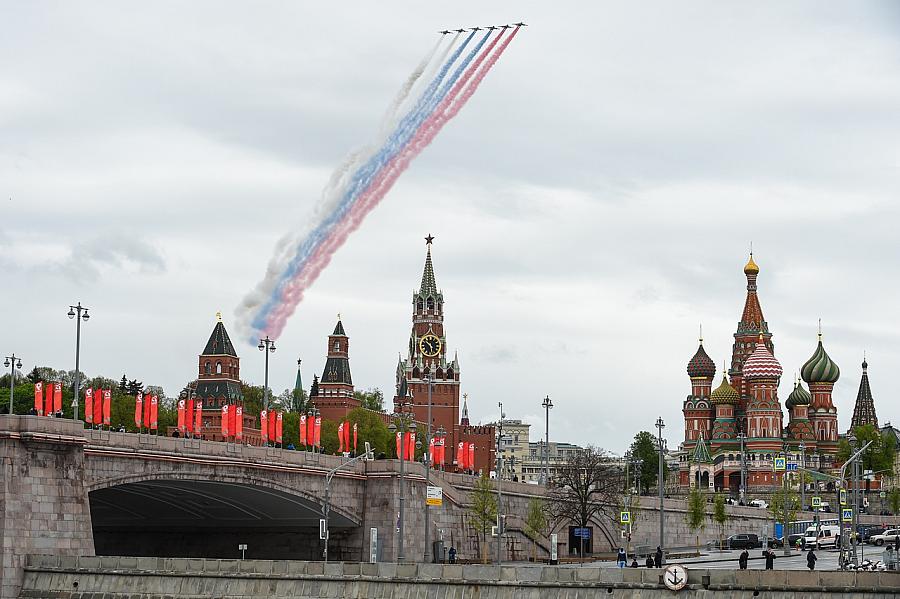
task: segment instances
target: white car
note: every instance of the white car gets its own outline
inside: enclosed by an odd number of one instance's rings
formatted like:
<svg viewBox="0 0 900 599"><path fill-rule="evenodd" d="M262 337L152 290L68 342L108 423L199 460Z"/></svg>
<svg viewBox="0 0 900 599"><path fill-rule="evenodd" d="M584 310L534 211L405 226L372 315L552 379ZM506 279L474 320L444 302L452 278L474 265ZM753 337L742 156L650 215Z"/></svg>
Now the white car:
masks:
<svg viewBox="0 0 900 599"><path fill-rule="evenodd" d="M808 527L804 533L803 542L804 548L815 548L817 549L830 546L837 547L840 541L840 527L833 525L820 525L818 528L814 526Z"/></svg>
<svg viewBox="0 0 900 599"><path fill-rule="evenodd" d="M887 544L892 544L897 542L898 537L900 537L900 529L887 529L882 534L873 535L868 542L879 546Z"/></svg>
<svg viewBox="0 0 900 599"><path fill-rule="evenodd" d="M769 504L765 501L764 500L754 499L755 500L751 500L748 504L749 506L759 508L764 508L762 509L768 508Z"/></svg>

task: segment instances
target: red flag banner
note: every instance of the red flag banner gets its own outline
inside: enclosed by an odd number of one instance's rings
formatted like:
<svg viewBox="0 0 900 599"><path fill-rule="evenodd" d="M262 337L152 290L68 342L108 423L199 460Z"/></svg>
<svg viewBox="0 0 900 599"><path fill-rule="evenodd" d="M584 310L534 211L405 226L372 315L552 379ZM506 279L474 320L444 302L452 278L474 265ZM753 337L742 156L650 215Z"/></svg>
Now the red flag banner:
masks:
<svg viewBox="0 0 900 599"><path fill-rule="evenodd" d="M270 411L268 415L268 437L271 442L276 443L277 423L277 411Z"/></svg>
<svg viewBox="0 0 900 599"><path fill-rule="evenodd" d="M350 451L350 422L345 420L344 425L344 439L345 451Z"/></svg>
<svg viewBox="0 0 900 599"><path fill-rule="evenodd" d="M43 381L39 381L34 384L34 408L38 416L43 415L43 403L42 399L43 395Z"/></svg>
<svg viewBox="0 0 900 599"><path fill-rule="evenodd" d="M196 436L200 437L202 433L202 414L203 404L202 400L198 399L194 401L194 432Z"/></svg>
<svg viewBox="0 0 900 599"><path fill-rule="evenodd" d="M192 398L190 398L185 401L185 415L184 422L187 433L193 433L194 429L194 402Z"/></svg>
<svg viewBox="0 0 900 599"><path fill-rule="evenodd" d="M103 424L109 426L111 423L111 389L105 389L103 395Z"/></svg>
<svg viewBox="0 0 900 599"><path fill-rule="evenodd" d="M222 437L226 440L230 436L229 423L229 408L227 404L221 407L221 421L220 425Z"/></svg>
<svg viewBox="0 0 900 599"><path fill-rule="evenodd" d="M266 443L268 440L268 415L266 409L260 412L261 431L261 435L263 443Z"/></svg>
<svg viewBox="0 0 900 599"><path fill-rule="evenodd" d="M309 414L307 418L307 446L315 446L315 417L313 414Z"/></svg>
<svg viewBox="0 0 900 599"><path fill-rule="evenodd" d="M54 392L54 411L58 413L62 413L62 386L61 382L56 382L53 384Z"/></svg>
<svg viewBox="0 0 900 599"><path fill-rule="evenodd" d="M135 399L136 400L135 407L134 419L136 427L141 428L142 426L143 402L143 396L141 392L138 392Z"/></svg>
<svg viewBox="0 0 900 599"><path fill-rule="evenodd" d="M85 415L85 422L93 425L93 391L90 387L85 390L85 401L84 405ZM39 400L36 396L36 402Z"/></svg>
<svg viewBox="0 0 900 599"><path fill-rule="evenodd" d="M475 470L475 443L469 443L468 452L468 457L467 464L470 470Z"/></svg>
<svg viewBox="0 0 900 599"><path fill-rule="evenodd" d="M435 439L436 438L432 437L429 442L428 455L428 460L429 464L433 466L435 462Z"/></svg>
<svg viewBox="0 0 900 599"><path fill-rule="evenodd" d="M94 417L94 424L101 425L103 422L103 389L96 389L93 395L94 399L93 411Z"/></svg>
<svg viewBox="0 0 900 599"><path fill-rule="evenodd" d="M45 388L44 414L47 416L52 416L53 408L53 383L48 383Z"/></svg>
<svg viewBox="0 0 900 599"><path fill-rule="evenodd" d="M186 409L186 402L184 399L180 399L178 402L177 427L183 437L186 429L185 423Z"/></svg>
<svg viewBox="0 0 900 599"><path fill-rule="evenodd" d="M144 425L149 431L151 419L151 410L152 396L148 395L144 397L144 408L143 419Z"/></svg>
<svg viewBox="0 0 900 599"><path fill-rule="evenodd" d="M399 459L403 459L403 454L402 449L403 445L402 440L402 433L398 431L396 434L396 454Z"/></svg>
<svg viewBox="0 0 900 599"><path fill-rule="evenodd" d="M354 453L357 449L357 445L358 429L357 423L353 423L353 445Z"/></svg>
<svg viewBox="0 0 900 599"><path fill-rule="evenodd" d="M243 410L242 406L236 406L235 412L234 435L236 442L242 442L243 415Z"/></svg>
<svg viewBox="0 0 900 599"><path fill-rule="evenodd" d="M278 411L276 418L276 429L275 433L276 443L282 444L283 440L283 411Z"/></svg>
<svg viewBox="0 0 900 599"><path fill-rule="evenodd" d="M321 446L321 426L322 420L321 416L316 416L315 421L315 444L318 448Z"/></svg>
<svg viewBox="0 0 900 599"><path fill-rule="evenodd" d="M307 418L305 414L301 414L299 420L299 445L307 445L307 426L306 422Z"/></svg>
<svg viewBox="0 0 900 599"><path fill-rule="evenodd" d="M158 430L158 395L152 395L150 403L150 430Z"/></svg>
<svg viewBox="0 0 900 599"><path fill-rule="evenodd" d="M338 427L339 452L344 452L344 422L341 422Z"/></svg>
<svg viewBox="0 0 900 599"><path fill-rule="evenodd" d="M460 470L465 470L464 451L464 442L459 442L457 446L456 461L457 465Z"/></svg>

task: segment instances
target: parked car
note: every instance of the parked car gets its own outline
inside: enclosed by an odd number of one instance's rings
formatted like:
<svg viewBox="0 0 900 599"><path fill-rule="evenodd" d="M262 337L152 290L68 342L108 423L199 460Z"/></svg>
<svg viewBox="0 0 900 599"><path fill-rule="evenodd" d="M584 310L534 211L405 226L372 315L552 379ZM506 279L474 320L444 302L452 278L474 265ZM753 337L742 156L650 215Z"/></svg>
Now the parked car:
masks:
<svg viewBox="0 0 900 599"><path fill-rule="evenodd" d="M801 541L801 546L805 546L803 541L805 534L803 533L793 533L788 536L788 542L790 547L797 547L798 540Z"/></svg>
<svg viewBox="0 0 900 599"><path fill-rule="evenodd" d="M882 526L873 524L867 524L857 526L857 537L860 542L868 542L873 535L881 534L885 532L886 528Z"/></svg>
<svg viewBox="0 0 900 599"><path fill-rule="evenodd" d="M766 501L758 499L754 499L749 502L748 505L752 507L763 508L763 509L768 508L769 504Z"/></svg>
<svg viewBox="0 0 900 599"><path fill-rule="evenodd" d="M880 534L875 534L870 537L869 542L879 546L885 545L887 543L895 543L900 535L900 529L888 529Z"/></svg>
<svg viewBox="0 0 900 599"><path fill-rule="evenodd" d="M818 533L816 526L810 526L805 530L803 543L804 547L814 547L817 549L830 546L837 547L840 539L840 527L835 525L822 525L818 527Z"/></svg>
<svg viewBox="0 0 900 599"><path fill-rule="evenodd" d="M725 546L730 549L751 549L763 546L757 535L753 534L736 534L728 537L725 542Z"/></svg>

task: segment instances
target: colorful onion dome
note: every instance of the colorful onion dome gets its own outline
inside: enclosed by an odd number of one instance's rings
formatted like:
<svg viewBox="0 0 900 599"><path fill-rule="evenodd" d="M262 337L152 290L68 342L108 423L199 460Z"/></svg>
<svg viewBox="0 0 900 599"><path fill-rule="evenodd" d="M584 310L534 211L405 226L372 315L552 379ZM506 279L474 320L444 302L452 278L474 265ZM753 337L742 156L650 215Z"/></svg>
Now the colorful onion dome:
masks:
<svg viewBox="0 0 900 599"><path fill-rule="evenodd" d="M736 390L729 384L727 378L723 372L722 383L710 394L710 401L714 404L738 404L740 400L740 397Z"/></svg>
<svg viewBox="0 0 900 599"><path fill-rule="evenodd" d="M779 362L769 350L761 335L754 351L743 364L742 373L743 377L747 379L779 378L783 372L783 370Z"/></svg>
<svg viewBox="0 0 900 599"><path fill-rule="evenodd" d="M820 333L817 347L813 355L803 366L801 370L801 378L809 384L816 383L835 383L839 378L840 374L840 370L836 363L834 363L825 351L823 345Z"/></svg>
<svg viewBox="0 0 900 599"><path fill-rule="evenodd" d="M700 344L696 352L687 365L687 372L690 378L713 378L717 370L715 364L705 351L701 339Z"/></svg>
<svg viewBox="0 0 900 599"><path fill-rule="evenodd" d="M758 274L760 269L753 259L752 252L748 261L744 268L744 274Z"/></svg>
<svg viewBox="0 0 900 599"><path fill-rule="evenodd" d="M788 397L785 403L785 407L789 409L799 405L808 405L811 401L811 395L803 386L801 382L795 382L795 386L794 389Z"/></svg>

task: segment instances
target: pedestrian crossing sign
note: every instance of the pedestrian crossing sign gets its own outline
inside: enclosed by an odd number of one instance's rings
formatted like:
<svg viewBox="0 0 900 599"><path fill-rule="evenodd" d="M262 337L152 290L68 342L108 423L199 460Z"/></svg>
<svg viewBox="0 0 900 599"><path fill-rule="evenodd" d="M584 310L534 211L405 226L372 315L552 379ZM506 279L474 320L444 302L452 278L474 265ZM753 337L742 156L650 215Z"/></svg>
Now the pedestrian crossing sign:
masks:
<svg viewBox="0 0 900 599"><path fill-rule="evenodd" d="M774 460L774 471L786 471L786 458L782 457L776 457Z"/></svg>
<svg viewBox="0 0 900 599"><path fill-rule="evenodd" d="M842 509L842 520L845 522L851 522L853 517L852 509L850 508L846 508Z"/></svg>
<svg viewBox="0 0 900 599"><path fill-rule="evenodd" d="M845 489L841 489L839 493L839 500L841 505L847 505L847 493Z"/></svg>
<svg viewBox="0 0 900 599"><path fill-rule="evenodd" d="M629 524L631 521L631 516L629 511L624 511L620 512L620 522L623 524Z"/></svg>
<svg viewBox="0 0 900 599"><path fill-rule="evenodd" d="M815 508L821 507L822 503L822 498L818 496L814 496L813 498L812 496L812 506Z"/></svg>

